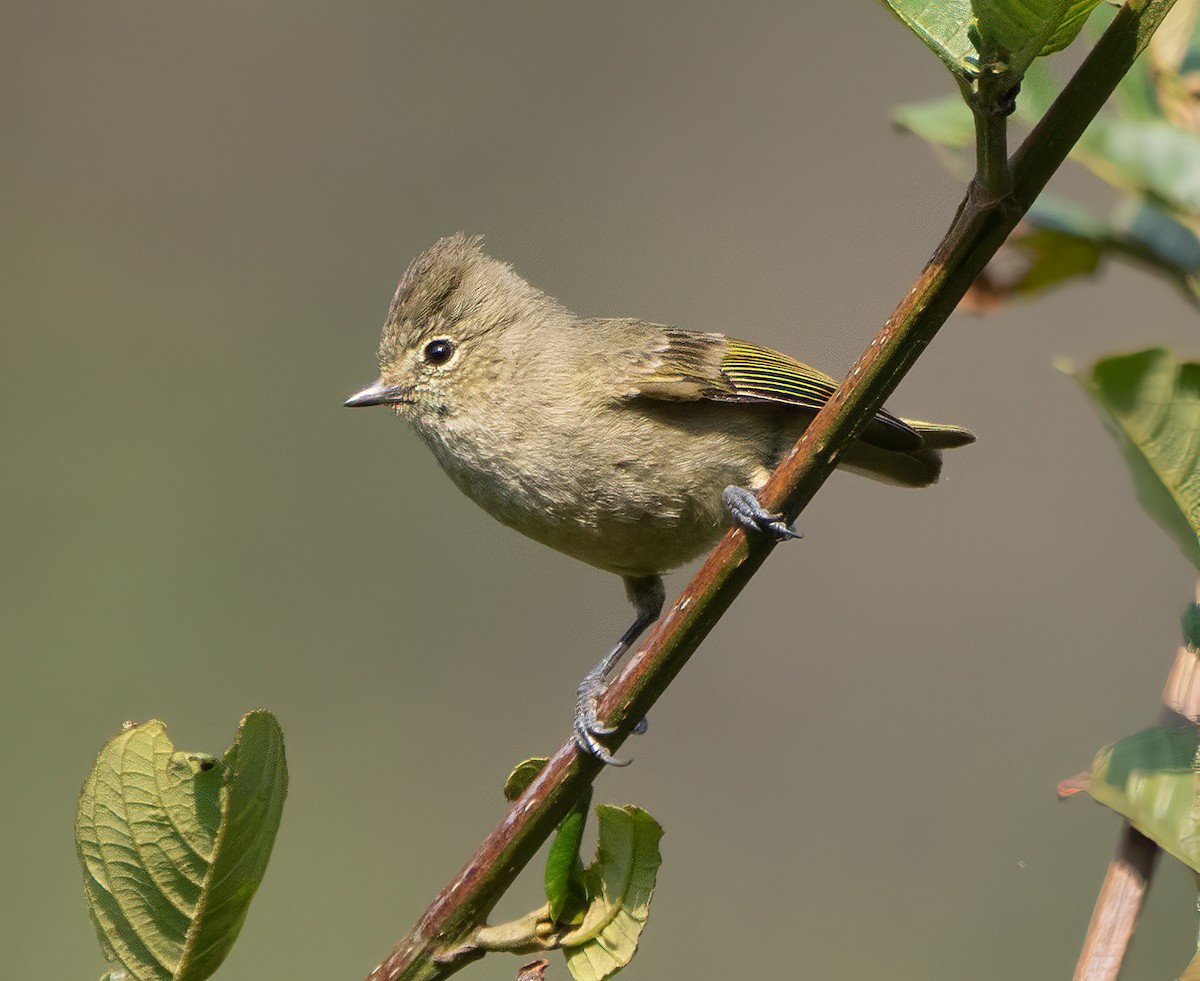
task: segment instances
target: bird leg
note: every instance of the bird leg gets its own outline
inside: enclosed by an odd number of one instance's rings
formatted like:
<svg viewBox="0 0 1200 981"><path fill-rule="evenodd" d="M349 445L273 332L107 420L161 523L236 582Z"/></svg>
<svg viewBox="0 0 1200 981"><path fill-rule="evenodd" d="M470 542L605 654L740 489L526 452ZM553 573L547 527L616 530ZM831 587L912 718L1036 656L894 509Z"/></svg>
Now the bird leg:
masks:
<svg viewBox="0 0 1200 981"><path fill-rule="evenodd" d="M624 577L627 595L635 607L636 615L633 622L610 652L582 681L577 690L573 731L573 738L581 750L610 765L625 766L628 762L613 757L599 741L603 737L613 734L618 729L600 723L597 712L598 702L606 687L605 681L627 651L646 629L658 619L665 601L665 590L661 576L651 575L642 577ZM646 732L646 721L644 718L633 730L638 733Z"/></svg>
<svg viewBox="0 0 1200 981"><path fill-rule="evenodd" d="M747 488L733 485L726 487L722 495L722 501L736 522L749 532L757 534L766 534L778 540L801 538L801 534L785 521L782 514L767 511L758 501L754 492Z"/></svg>

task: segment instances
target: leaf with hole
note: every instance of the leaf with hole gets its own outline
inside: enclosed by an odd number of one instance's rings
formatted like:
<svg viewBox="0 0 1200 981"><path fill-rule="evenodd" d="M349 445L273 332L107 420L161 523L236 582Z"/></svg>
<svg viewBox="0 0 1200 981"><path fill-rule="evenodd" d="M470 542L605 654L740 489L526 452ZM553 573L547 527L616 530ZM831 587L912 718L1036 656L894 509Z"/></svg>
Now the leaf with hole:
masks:
<svg viewBox="0 0 1200 981"><path fill-rule="evenodd" d="M580 926L561 938L568 967L576 981L604 981L629 963L636 951L641 932L645 925L661 858L658 848L663 829L645 810L632 805L623 806L601 805L595 808L599 827L596 859L585 874L589 887L589 906Z"/></svg>
<svg viewBox="0 0 1200 981"><path fill-rule="evenodd" d="M264 875L279 824L287 788L287 774L282 733L272 714L257 710L243 717L233 746L220 758L175 750L161 721L129 726L102 749L81 793L76 823L76 838L89 908L105 957L122 968L112 974L133 981L199 981L210 976L226 957L241 928L250 903Z"/></svg>

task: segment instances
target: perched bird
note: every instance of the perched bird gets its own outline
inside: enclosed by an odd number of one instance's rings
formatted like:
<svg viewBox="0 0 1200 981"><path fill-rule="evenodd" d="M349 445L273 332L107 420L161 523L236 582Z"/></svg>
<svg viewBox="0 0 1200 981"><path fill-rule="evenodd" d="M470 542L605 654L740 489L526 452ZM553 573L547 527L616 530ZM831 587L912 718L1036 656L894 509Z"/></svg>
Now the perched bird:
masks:
<svg viewBox="0 0 1200 981"><path fill-rule="evenodd" d="M385 321L378 354L380 378L346 402L347 407L389 405L412 426L459 489L499 521L546 545L623 578L637 616L611 653L587 675L577 694L574 733L578 746L608 763L617 763L600 741L614 730L599 723L595 708L606 677L639 635L659 617L665 598L661 574L709 549L734 519L757 533L794 537L784 520L760 507L754 495L837 386L833 378L783 354L717 333L692 331L626 318L581 318L482 251L479 238L458 234L444 238L412 262L400 281ZM845 453L839 466L893 484L920 488L938 480L942 450L970 443L975 437L959 427L901 419L881 411Z"/></svg>

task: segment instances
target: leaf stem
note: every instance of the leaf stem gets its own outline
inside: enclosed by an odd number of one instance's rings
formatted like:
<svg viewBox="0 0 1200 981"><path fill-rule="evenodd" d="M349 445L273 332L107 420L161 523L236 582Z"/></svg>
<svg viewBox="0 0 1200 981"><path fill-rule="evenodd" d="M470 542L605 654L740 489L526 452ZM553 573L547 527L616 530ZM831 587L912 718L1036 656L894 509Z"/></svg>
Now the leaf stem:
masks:
<svg viewBox="0 0 1200 981"><path fill-rule="evenodd" d="M1009 165L1007 142L1007 123L1015 105L1017 83L1005 66L1006 58L1002 52L989 50L982 53L979 73L973 90L969 90L966 99L975 119L976 149L976 177L986 196L999 201L1012 192L1013 178Z"/></svg>
<svg viewBox="0 0 1200 981"><path fill-rule="evenodd" d="M550 918L548 905L515 920L493 926L480 926L473 936L472 945L486 951L501 951L520 954L536 953L555 949L560 945L558 932Z"/></svg>
<svg viewBox="0 0 1200 981"><path fill-rule="evenodd" d="M1120 9L1103 36L1012 161L1013 194L998 197L974 181L955 220L924 271L760 494L761 503L794 519L831 474L841 453L892 393L1072 147L1173 4L1174 0L1131 0ZM446 956L472 937L508 887L603 767L594 758L581 754L572 739L567 741L525 790L456 876L441 892L403 940L369 976L369 981L431 981L445 977L482 953L476 946L460 957ZM645 715L772 550L771 544L748 542L740 531L732 530L721 541L643 645L610 684L599 709L602 720L630 727ZM611 742L614 750L625 736L619 733Z"/></svg>

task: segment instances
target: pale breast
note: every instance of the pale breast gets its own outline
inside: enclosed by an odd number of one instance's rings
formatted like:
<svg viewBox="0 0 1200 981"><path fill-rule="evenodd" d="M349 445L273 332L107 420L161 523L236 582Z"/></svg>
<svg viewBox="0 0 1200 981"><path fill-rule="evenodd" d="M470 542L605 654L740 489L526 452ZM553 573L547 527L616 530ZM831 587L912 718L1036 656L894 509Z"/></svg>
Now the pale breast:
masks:
<svg viewBox="0 0 1200 981"><path fill-rule="evenodd" d="M623 575L644 575L665 571L691 559L711 546L730 521L720 499L727 485L755 486L761 484L779 440L769 414L738 406L703 403L630 402L593 407L586 414L552 413L516 431L498 432L494 427L448 420L426 438L444 469L463 492L498 520L536 540L587 563Z"/></svg>

